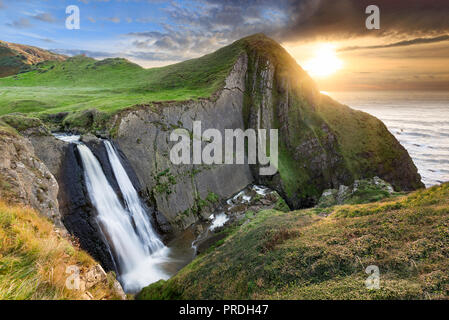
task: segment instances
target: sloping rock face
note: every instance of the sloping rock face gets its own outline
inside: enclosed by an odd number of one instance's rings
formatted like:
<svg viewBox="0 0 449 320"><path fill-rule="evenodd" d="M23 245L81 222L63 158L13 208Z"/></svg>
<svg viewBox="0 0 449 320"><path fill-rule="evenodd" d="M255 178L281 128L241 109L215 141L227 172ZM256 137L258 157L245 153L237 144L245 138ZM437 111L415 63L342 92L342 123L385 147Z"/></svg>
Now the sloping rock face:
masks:
<svg viewBox="0 0 449 320"><path fill-rule="evenodd" d="M358 179L377 176L389 182L398 190L412 190L422 187L421 178L407 152L391 134L380 120L365 113L353 110L320 93L311 78L298 66L296 62L280 45L261 34L246 39L246 48L249 58L245 105L247 126L251 128L279 128L279 176L269 177L257 177L259 183L264 183L280 192L292 208L300 208L315 205L324 189L335 188L342 184L347 185Z"/></svg>
<svg viewBox="0 0 449 320"><path fill-rule="evenodd" d="M134 168L146 197L154 202L160 212L178 229L182 229L204 216L211 208L205 209L198 205L212 192L223 199L242 189L254 180L258 183L267 185L276 190L284 197L291 208L301 208L316 205L323 190L351 184L354 180L377 176L389 182L398 190L412 190L422 187L421 178L407 152L388 131L381 121L365 113L353 110L321 95L311 79L279 44L261 34L240 40L233 45L242 45L243 52L227 79L224 88L212 98L198 101L165 103L124 111L115 118L116 141ZM185 128L191 132L193 121L202 121L202 129L215 128L222 132L226 129L279 129L279 172L272 176L260 176L257 165L215 165L211 166L189 165L174 165L170 162L169 153L174 143L169 141L170 133L176 128Z"/></svg>
<svg viewBox="0 0 449 320"><path fill-rule="evenodd" d="M176 230L182 230L202 217L208 217L214 206L211 201L207 201L208 195L213 194L222 199L228 198L248 185L254 180L248 165L174 165L170 160L170 151L175 142L170 142L170 133L177 128L184 128L192 133L194 121L201 121L202 131L212 128L221 131L223 138L225 129L244 128L243 111L243 97L245 89L245 80L247 61L246 55L241 55L228 77L224 88L213 99L158 105L156 109L142 108L122 113L117 120L117 134L115 141L125 155L134 169L142 187L143 194L154 202L158 211L169 221Z"/></svg>
<svg viewBox="0 0 449 320"><path fill-rule="evenodd" d="M20 202L36 209L43 215L51 219L57 227L63 228L62 218L59 212L59 206L57 198L59 188L55 178L43 162L36 155L33 147L29 140L17 134L10 133L0 130L0 193L2 198L15 202Z"/></svg>

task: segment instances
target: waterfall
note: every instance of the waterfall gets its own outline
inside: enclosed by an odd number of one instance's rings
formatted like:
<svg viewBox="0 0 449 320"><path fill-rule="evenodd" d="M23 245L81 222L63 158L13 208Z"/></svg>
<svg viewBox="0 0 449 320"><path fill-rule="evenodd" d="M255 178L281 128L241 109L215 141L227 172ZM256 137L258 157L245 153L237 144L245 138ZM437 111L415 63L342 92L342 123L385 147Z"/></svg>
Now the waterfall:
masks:
<svg viewBox="0 0 449 320"><path fill-rule="evenodd" d="M147 214L133 185L119 159L115 149L109 141L105 141L104 143L106 147L108 155L115 177L123 196L129 212L130 213L136 227L136 230L148 253L153 253L164 248L164 245L155 233L148 218Z"/></svg>
<svg viewBox="0 0 449 320"><path fill-rule="evenodd" d="M119 279L126 292L136 292L146 285L162 279L168 279L168 275L160 268L162 263L166 262L168 258L168 248L163 244L154 231L137 193L118 158L116 151L107 140L105 144L113 171L125 201L126 209L121 203L106 177L99 162L88 147L83 144L77 146L83 165L87 190L90 198L98 213L97 219L101 229L111 248L119 268Z"/></svg>

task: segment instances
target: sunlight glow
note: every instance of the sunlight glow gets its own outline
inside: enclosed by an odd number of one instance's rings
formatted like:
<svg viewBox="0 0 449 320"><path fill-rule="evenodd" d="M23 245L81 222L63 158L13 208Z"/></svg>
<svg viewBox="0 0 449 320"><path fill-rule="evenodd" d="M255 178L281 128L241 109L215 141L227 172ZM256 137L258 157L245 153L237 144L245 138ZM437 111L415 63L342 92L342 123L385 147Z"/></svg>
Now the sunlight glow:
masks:
<svg viewBox="0 0 449 320"><path fill-rule="evenodd" d="M315 78L320 78L327 77L333 74L339 70L343 67L343 62L337 56L335 50L335 46L328 44L321 44L317 50L315 57L307 61L303 65L304 69L309 73L309 75Z"/></svg>

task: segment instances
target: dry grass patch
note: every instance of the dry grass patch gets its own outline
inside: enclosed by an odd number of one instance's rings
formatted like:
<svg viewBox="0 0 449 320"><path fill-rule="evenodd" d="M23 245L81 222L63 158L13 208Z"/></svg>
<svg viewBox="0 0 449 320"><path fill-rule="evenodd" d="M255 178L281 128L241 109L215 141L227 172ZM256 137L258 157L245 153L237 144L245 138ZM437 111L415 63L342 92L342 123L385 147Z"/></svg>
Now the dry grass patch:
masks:
<svg viewBox="0 0 449 320"><path fill-rule="evenodd" d="M81 275L89 269L97 264L90 256L66 239L59 235L51 222L40 216L32 209L21 206L10 206L0 200L0 299L83 299L83 292L78 290L68 290L65 285L67 277L66 268L74 264L80 268ZM113 276L108 283L100 283L88 290L94 299L118 298L112 288Z"/></svg>

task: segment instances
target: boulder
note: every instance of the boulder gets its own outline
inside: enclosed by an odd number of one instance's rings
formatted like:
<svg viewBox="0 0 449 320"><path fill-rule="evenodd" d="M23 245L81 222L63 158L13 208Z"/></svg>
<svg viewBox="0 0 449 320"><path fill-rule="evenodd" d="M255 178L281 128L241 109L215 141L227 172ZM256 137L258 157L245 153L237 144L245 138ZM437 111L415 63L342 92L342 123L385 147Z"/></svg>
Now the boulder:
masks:
<svg viewBox="0 0 449 320"><path fill-rule="evenodd" d="M319 201L317 206L323 208L335 205L350 204L365 203L380 200L389 196L395 192L391 185L378 177L375 177L371 179L356 180L351 186L340 185L338 190L336 189L328 189L324 191Z"/></svg>

